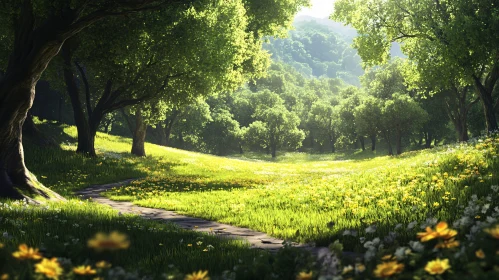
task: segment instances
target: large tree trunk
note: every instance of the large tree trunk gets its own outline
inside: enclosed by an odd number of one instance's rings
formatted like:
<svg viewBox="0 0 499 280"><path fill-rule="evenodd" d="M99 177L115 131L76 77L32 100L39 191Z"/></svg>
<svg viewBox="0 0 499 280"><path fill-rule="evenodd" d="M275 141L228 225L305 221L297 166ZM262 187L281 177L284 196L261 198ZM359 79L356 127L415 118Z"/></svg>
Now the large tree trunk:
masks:
<svg viewBox="0 0 499 280"><path fill-rule="evenodd" d="M482 83L478 77L474 76L475 87L477 92L479 96L483 107L487 130L488 132L492 132L498 130L498 125L495 113L494 102L492 95L492 92L494 88L497 78L493 78L495 72L499 71L497 64L487 78L486 85L482 84Z"/></svg>
<svg viewBox="0 0 499 280"><path fill-rule="evenodd" d="M145 149L146 128L147 128L146 124L144 122L140 107L138 108L135 113L136 120L135 123L135 130L133 136L133 141L131 153L137 156L141 156L142 157L146 156Z"/></svg>
<svg viewBox="0 0 499 280"><path fill-rule="evenodd" d="M374 151L376 150L376 137L377 136L373 135L370 137L371 141L371 150Z"/></svg>
<svg viewBox="0 0 499 280"><path fill-rule="evenodd" d="M62 41L46 41L46 30L39 30L37 34L33 31L34 19L32 13L31 3L26 2L20 16L21 20L17 29L14 44L14 48L9 60L8 66L5 75L0 81L0 197L5 197L18 199L24 197L16 187L32 194L37 193L48 198L50 191L39 188L39 184L26 168L24 161L24 155L22 141L22 128L28 112L32 105L35 95L35 85L51 60L59 51Z"/></svg>

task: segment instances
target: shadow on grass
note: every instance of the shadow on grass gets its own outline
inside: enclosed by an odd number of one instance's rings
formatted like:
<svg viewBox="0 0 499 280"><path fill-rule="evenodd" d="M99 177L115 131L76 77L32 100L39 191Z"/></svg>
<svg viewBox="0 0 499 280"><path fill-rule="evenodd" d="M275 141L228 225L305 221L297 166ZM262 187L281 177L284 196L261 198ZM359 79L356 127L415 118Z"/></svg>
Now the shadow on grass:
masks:
<svg viewBox="0 0 499 280"><path fill-rule="evenodd" d="M151 174L150 166L155 166L155 172L169 172L173 166L181 165L181 163L175 162L163 162L159 164L151 157L145 158L141 158L133 156L127 153L106 153L105 156L101 156L94 158L79 154L72 150L66 150L59 147L41 147L34 144L28 140L24 141L25 151L25 159L27 167L35 174L41 183L64 196L71 196L74 191L96 184L101 184L117 182L127 179L140 178L145 177ZM76 139L65 133L63 126L47 123L45 123L39 126L43 132L54 137L61 146L62 143L71 144L76 143Z"/></svg>
<svg viewBox="0 0 499 280"><path fill-rule="evenodd" d="M221 239L213 235L204 234L180 229L174 225L141 219L135 216L127 215L119 216L116 212L95 204L72 201L66 203L52 204L48 207L17 205L13 204L9 207L0 206L0 214L3 218L0 222L0 227L4 233L0 240L6 246L0 253L0 270L11 275L26 275L29 266L24 262L19 262L6 252L17 251L17 246L22 243L41 249L43 256L48 258L55 257L69 258L75 267L83 264L92 265L101 260L105 260L112 263L113 267L120 266L131 272L140 270L140 274L151 274L157 277L168 271L170 265L184 273L190 273L201 269L210 271L211 275L220 274L225 270L230 270L241 261L245 263L250 263L263 252L251 249L240 241ZM113 231L118 231L127 235L130 241L129 249L113 252L99 252L87 247L87 240L93 238L97 232L109 233ZM26 279L32 277L20 277Z"/></svg>

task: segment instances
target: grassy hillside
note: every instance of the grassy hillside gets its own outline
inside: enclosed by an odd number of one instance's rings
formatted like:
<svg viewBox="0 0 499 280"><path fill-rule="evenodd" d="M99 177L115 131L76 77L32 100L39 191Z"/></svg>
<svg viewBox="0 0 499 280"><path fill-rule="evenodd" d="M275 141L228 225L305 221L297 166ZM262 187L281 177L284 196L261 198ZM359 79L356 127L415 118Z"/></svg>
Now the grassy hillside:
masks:
<svg viewBox="0 0 499 280"><path fill-rule="evenodd" d="M225 158L146 144L147 158L138 158L128 155L132 140L98 133L97 142L99 157L95 159L86 158L75 154L75 128L45 124L41 127L57 137L61 144L60 148L40 149L26 144L27 165L45 185L70 197L73 191L95 183L104 183L131 178L141 178L129 186L114 189L106 194L112 199L132 201L139 205L174 210L190 215L257 229L278 237L326 245L335 240L340 240L345 249L366 253L366 264L369 272L377 268L375 263L368 263L374 255L397 252L404 248L410 248L415 252L411 256L418 259L411 271L424 274L424 259L444 254L438 250L416 251L420 243L411 243L411 247L399 247L415 239L415 234L428 226L432 227L439 221L447 221L459 229L458 240L464 240L482 232L477 229L492 226L499 215L498 205L499 141L498 136L417 152L410 152L398 157L383 156L358 160L332 161L329 156L294 154L287 154L278 162ZM158 263L179 263L185 252L174 237L178 232L177 239L190 234L195 239L195 234L178 231L172 227L142 225L143 221L127 222L97 205L85 202L73 202L55 207L67 223L61 224L59 214L46 215L42 210L33 211L28 221L44 220L40 227L29 221L21 227L28 238L15 233L15 241L6 242L11 249L22 240L31 244L55 244L60 241L49 239L44 231L53 235L53 228L66 233L66 244L75 235L80 241L90 238L97 228L76 232L73 224L98 224L105 232L115 228L125 231L125 224L136 225L130 234L134 239L149 238L151 233L144 233L144 227L160 228L167 233L152 237L155 243L169 244L168 254L158 259ZM227 249L217 253L207 262L202 261L203 255L188 255L192 260L189 265L180 265L184 274L198 265L218 273L234 264L235 258L250 259L255 254L241 245L209 240L218 247ZM122 257L122 266L129 267L134 262L150 257L161 252L144 243L143 250L133 251L134 256ZM20 219L19 213L8 206L3 208L1 215L13 220ZM144 271L153 271L158 264L154 261L141 263ZM87 249L83 246L73 252L67 251L61 254L85 255ZM455 260L463 264L473 262L467 258ZM14 222L7 231L16 233ZM474 251L479 242L466 247ZM0 231L7 228L0 221ZM449 249L453 255L457 249ZM53 251L64 252L61 248ZM28 232L25 226L33 229Z"/></svg>

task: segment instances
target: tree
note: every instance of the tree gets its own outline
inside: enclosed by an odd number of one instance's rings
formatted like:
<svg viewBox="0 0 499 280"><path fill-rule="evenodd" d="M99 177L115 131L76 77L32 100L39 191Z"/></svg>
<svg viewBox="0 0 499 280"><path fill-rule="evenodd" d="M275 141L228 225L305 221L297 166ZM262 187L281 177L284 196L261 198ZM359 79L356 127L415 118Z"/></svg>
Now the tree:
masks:
<svg viewBox="0 0 499 280"><path fill-rule="evenodd" d="M232 114L227 110L223 109L219 109L212 114L212 121L207 124L204 133L204 138L207 144L209 151L218 155L225 155L229 153L229 151L234 150L239 147L239 143L240 129L239 123L234 119Z"/></svg>
<svg viewBox="0 0 499 280"><path fill-rule="evenodd" d="M474 86L481 101L488 132L498 130L495 108L499 106L499 99L494 100L493 92L499 79L499 50L496 46L499 42L496 32L499 27L499 5L492 5L491 1L473 0L439 1L429 0L416 1L408 0L374 0L360 0L356 1L340 0L335 3L335 11L332 18L353 26L358 30L358 36L355 40L355 46L365 64L369 66L384 62L389 58L389 50L392 42L401 42L403 51L411 61L415 61L419 73L432 72L432 68L443 69L455 69L461 78Z"/></svg>
<svg viewBox="0 0 499 280"><path fill-rule="evenodd" d="M301 146L305 136L304 132L298 129L299 119L294 113L290 112L282 105L278 105L270 108L261 108L256 111L254 116L257 121L250 124L245 136L247 142L254 145L259 145L270 152L273 158L275 158L277 154L277 150L281 148L297 149Z"/></svg>
<svg viewBox="0 0 499 280"><path fill-rule="evenodd" d="M428 117L426 112L411 98L407 95L396 93L392 95L392 99L385 101L381 114L381 130L383 135L389 146L389 154L393 155L392 146L392 139L395 139L396 151L399 156L402 152L402 138L408 136L415 131L419 131L421 127Z"/></svg>
<svg viewBox="0 0 499 280"><path fill-rule="evenodd" d="M342 138L344 143L356 143L356 140L360 142L362 150L365 150L364 136L358 134L357 129L355 122L354 111L356 107L360 104L360 98L359 89L355 87L351 86L351 87L346 88L340 93L342 97L341 101L337 107L339 119L339 123L338 130Z"/></svg>
<svg viewBox="0 0 499 280"><path fill-rule="evenodd" d="M381 124L380 123L382 111L382 107L383 101L372 96L368 96L362 100L360 105L355 108L354 113L354 117L357 131L361 135L369 137L371 141L371 150L375 152L376 146L376 138L379 133Z"/></svg>
<svg viewBox="0 0 499 280"><path fill-rule="evenodd" d="M309 123L312 128L315 132L314 134L317 140L321 146L321 149L327 142L330 146L330 150L333 154L336 151L335 146L337 139L337 133L338 117L333 106L329 103L322 101L316 101L312 106L309 117Z"/></svg>
<svg viewBox="0 0 499 280"><path fill-rule="evenodd" d="M91 2L86 0L64 1L63 0L34 2L30 0L5 0L0 3L0 38L3 51L10 53L4 77L0 81L0 197L20 198L24 196L15 187L47 196L46 191L37 191L36 180L28 171L25 165L22 144L22 126L35 95L35 85L51 61L58 53L64 42L88 27L112 16L128 15L142 11L151 10L173 11L178 9L187 10L194 3L203 4L198 1L136 0L104 0ZM256 40L265 35L274 35L286 28L300 7L307 4L306 0L271 1L267 0L240 0L245 9L238 9L239 16L247 15L248 29ZM124 18L127 22L130 18Z"/></svg>

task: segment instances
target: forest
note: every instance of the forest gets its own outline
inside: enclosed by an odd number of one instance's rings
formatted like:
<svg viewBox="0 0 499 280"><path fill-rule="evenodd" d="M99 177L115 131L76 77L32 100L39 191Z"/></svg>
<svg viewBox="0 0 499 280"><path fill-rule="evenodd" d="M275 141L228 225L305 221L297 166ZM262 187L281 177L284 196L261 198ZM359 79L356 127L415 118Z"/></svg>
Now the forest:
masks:
<svg viewBox="0 0 499 280"><path fill-rule="evenodd" d="M496 279L499 275L499 203L499 85L499 2L475 0L332 0L203 0L181 1L159 0L0 0L0 233L0 279L72 279L95 277L99 279L173 279L196 280L223 279ZM304 15L303 11L326 4L332 9L327 18Z"/></svg>

